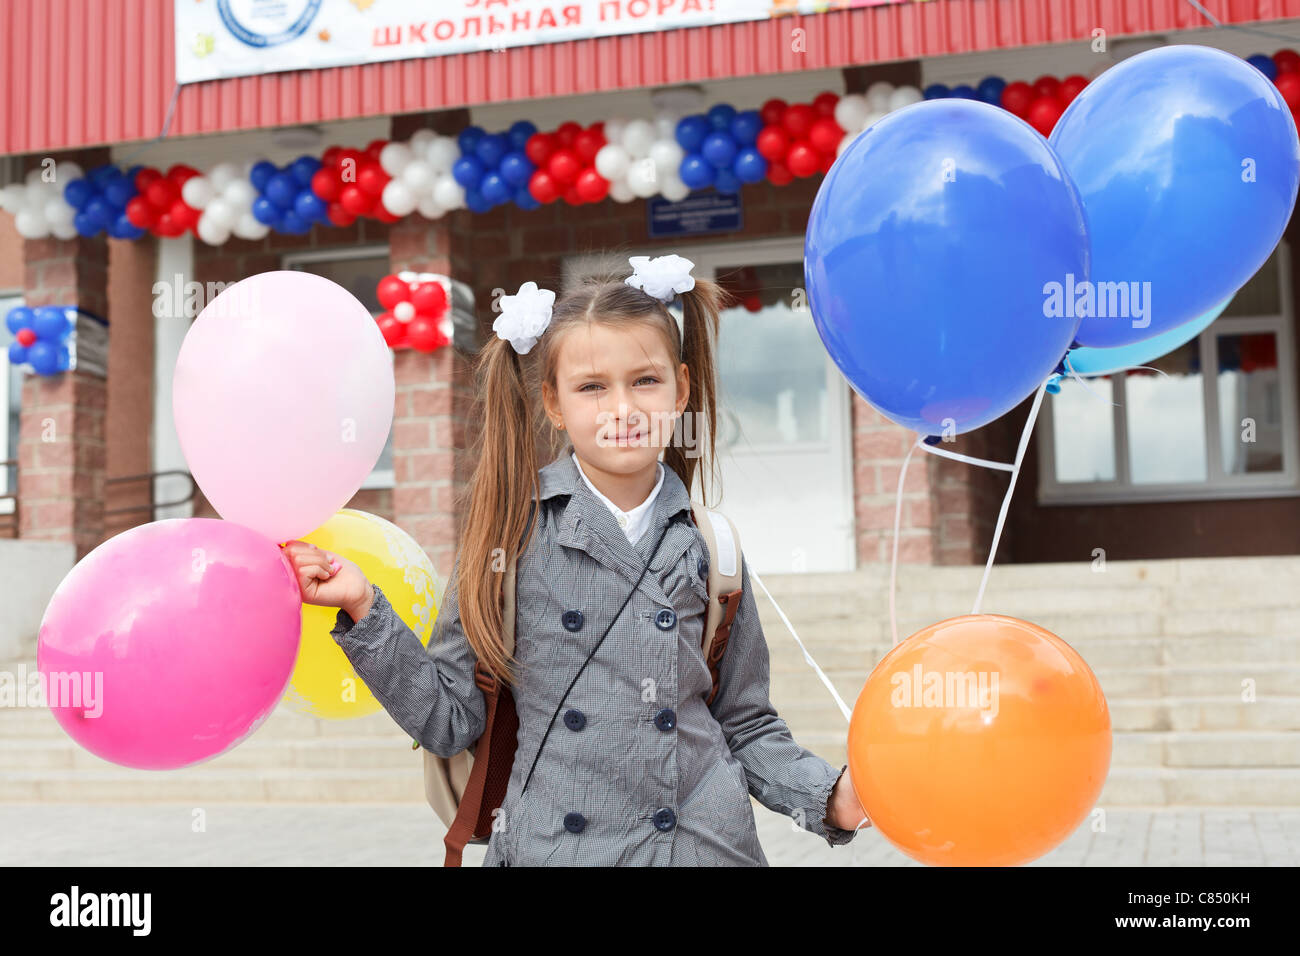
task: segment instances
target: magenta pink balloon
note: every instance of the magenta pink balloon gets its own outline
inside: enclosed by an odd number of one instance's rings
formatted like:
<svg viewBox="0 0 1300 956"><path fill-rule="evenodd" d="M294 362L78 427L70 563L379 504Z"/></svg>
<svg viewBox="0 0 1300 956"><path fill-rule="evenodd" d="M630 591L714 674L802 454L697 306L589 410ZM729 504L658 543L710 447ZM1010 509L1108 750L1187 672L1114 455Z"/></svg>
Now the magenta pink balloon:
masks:
<svg viewBox="0 0 1300 956"><path fill-rule="evenodd" d="M111 538L86 555L61 582L47 608L39 634L37 663L46 685L46 701L60 724L82 747L110 762L139 769L174 769L215 757L243 741L267 718L285 691L297 656L301 623L301 594L292 566L278 547L242 525L211 519L176 519L139 526Z"/></svg>
<svg viewBox="0 0 1300 956"><path fill-rule="evenodd" d="M253 275L225 289L204 308L187 334L176 362L173 384L173 417L184 455L200 489L223 518L248 526L278 543L309 534L345 506L374 467L385 445L393 419L395 388L391 354L370 312L349 291L329 280L307 272L275 271Z"/></svg>

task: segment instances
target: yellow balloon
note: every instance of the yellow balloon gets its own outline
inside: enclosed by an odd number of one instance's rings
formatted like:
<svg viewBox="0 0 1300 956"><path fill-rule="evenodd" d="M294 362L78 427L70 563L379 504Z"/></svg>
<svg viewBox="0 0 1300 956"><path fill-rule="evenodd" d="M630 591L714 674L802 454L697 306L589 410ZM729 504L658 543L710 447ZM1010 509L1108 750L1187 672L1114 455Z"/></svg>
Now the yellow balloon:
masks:
<svg viewBox="0 0 1300 956"><path fill-rule="evenodd" d="M424 550L406 532L379 516L352 509L343 509L318 529L301 539L356 563L367 578L383 591L397 614L427 647L442 599L444 584ZM345 654L330 634L337 620L337 608L303 604L300 649L284 699L296 711L327 719L353 719L378 711L381 705L356 674Z"/></svg>

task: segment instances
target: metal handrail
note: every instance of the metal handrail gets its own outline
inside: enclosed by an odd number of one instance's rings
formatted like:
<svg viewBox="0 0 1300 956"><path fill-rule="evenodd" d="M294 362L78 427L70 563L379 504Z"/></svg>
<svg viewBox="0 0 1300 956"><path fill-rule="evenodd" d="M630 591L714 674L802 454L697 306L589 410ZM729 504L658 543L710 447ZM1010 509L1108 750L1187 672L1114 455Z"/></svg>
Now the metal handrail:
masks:
<svg viewBox="0 0 1300 956"><path fill-rule="evenodd" d="M151 521L156 519L158 509L177 506L191 502L197 493L197 485L190 473L184 470L167 470L105 479L105 487L135 481L150 480L150 503L103 510L105 520L111 516L148 512ZM187 495L174 501L159 502L155 500L153 481L158 478L170 476L184 477L189 483L190 489Z"/></svg>

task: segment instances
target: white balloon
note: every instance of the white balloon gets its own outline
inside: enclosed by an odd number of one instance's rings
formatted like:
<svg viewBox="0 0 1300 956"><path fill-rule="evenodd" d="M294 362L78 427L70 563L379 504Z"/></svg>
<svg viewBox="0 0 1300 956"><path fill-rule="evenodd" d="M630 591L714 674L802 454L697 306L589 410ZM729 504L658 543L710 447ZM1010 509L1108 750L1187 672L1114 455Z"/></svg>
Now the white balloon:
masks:
<svg viewBox="0 0 1300 956"><path fill-rule="evenodd" d="M403 169L413 158L411 149L405 143L395 142L390 142L380 151L379 162L384 171L393 177L400 175Z"/></svg>
<svg viewBox="0 0 1300 956"><path fill-rule="evenodd" d="M887 113L883 111L877 111L869 114L863 121L861 131L864 132L873 125L886 117Z"/></svg>
<svg viewBox="0 0 1300 956"><path fill-rule="evenodd" d="M78 234L77 230L74 225L69 223L56 225L51 227L51 232L55 238L66 240L76 238Z"/></svg>
<svg viewBox="0 0 1300 956"><path fill-rule="evenodd" d="M611 183L608 195L613 200L620 203L626 203L635 200L637 197L624 178Z"/></svg>
<svg viewBox="0 0 1300 956"><path fill-rule="evenodd" d="M414 318L416 313L414 305L410 302L404 301L396 304L393 309L393 315L400 321L407 322Z"/></svg>
<svg viewBox="0 0 1300 956"><path fill-rule="evenodd" d="M607 143L617 143L621 142L623 134L628 124L628 119L621 117L614 117L605 121L603 130Z"/></svg>
<svg viewBox="0 0 1300 956"><path fill-rule="evenodd" d="M400 175L401 181L417 195L426 195L430 193L435 179L435 172L430 163L422 159L414 159L405 166Z"/></svg>
<svg viewBox="0 0 1300 956"><path fill-rule="evenodd" d="M630 167L627 174L627 183L635 195L642 198L648 198L656 194L659 189L659 183L656 167L652 160L646 159L633 163Z"/></svg>
<svg viewBox="0 0 1300 956"><path fill-rule="evenodd" d="M884 81L877 81L869 86L865 94L868 105L875 111L888 111L889 101L895 89L892 83Z"/></svg>
<svg viewBox="0 0 1300 956"><path fill-rule="evenodd" d="M229 183L222 192L221 197L239 211L250 208L257 197L257 191L247 179L239 178Z"/></svg>
<svg viewBox="0 0 1300 956"><path fill-rule="evenodd" d="M215 193L221 193L234 180L239 177L239 169L234 162L222 162L214 166L206 175Z"/></svg>
<svg viewBox="0 0 1300 956"><path fill-rule="evenodd" d="M21 236L25 238L41 238L47 234L48 228L42 216L32 210L23 208L15 216L15 227Z"/></svg>
<svg viewBox="0 0 1300 956"><path fill-rule="evenodd" d="M924 100L923 92L914 86L902 86L893 91L888 102L888 110L893 111Z"/></svg>
<svg viewBox="0 0 1300 956"><path fill-rule="evenodd" d="M436 173L449 172L460 156L459 146L454 139L444 136L437 136L429 145L426 152L426 156L430 165Z"/></svg>
<svg viewBox="0 0 1300 956"><path fill-rule="evenodd" d="M409 187L401 180L393 179L385 186L380 201L390 214L398 216L407 216L416 209L416 197Z"/></svg>
<svg viewBox="0 0 1300 956"><path fill-rule="evenodd" d="M595 157L594 163L597 173L604 178L612 182L624 177L630 164L630 158L626 150L616 143L611 142L600 149Z"/></svg>
<svg viewBox="0 0 1300 956"><path fill-rule="evenodd" d="M43 219L45 206L49 200L62 198L61 193L57 188L50 188L51 184L40 183L25 188L22 207L29 210Z"/></svg>
<svg viewBox="0 0 1300 956"><path fill-rule="evenodd" d="M201 240L210 245L221 245L230 238L230 229L222 223L215 221L212 216L211 207L201 215L196 228L196 232Z"/></svg>
<svg viewBox="0 0 1300 956"><path fill-rule="evenodd" d="M228 233L239 221L240 212L223 198L219 197L213 199L208 205L201 216L200 223L206 218L215 228L213 234L218 230ZM226 239L218 239L214 244L219 244Z"/></svg>
<svg viewBox="0 0 1300 956"><path fill-rule="evenodd" d="M187 205L203 211L215 196L215 192L210 181L206 176L200 175L189 178L183 185L181 189L181 197Z"/></svg>
<svg viewBox="0 0 1300 956"><path fill-rule="evenodd" d="M41 177L45 167L43 164L35 167L26 173L24 181L27 186L35 186L41 184ZM55 168L57 174L57 164Z"/></svg>
<svg viewBox="0 0 1300 956"><path fill-rule="evenodd" d="M22 207L26 191L23 185L16 183L11 183L0 190L0 207L11 213L15 213Z"/></svg>
<svg viewBox="0 0 1300 956"><path fill-rule="evenodd" d="M839 99L835 107L834 118L837 124L844 130L859 130L863 119L871 112L865 96L858 94L847 94Z"/></svg>
<svg viewBox="0 0 1300 956"><path fill-rule="evenodd" d="M417 210L422 217L431 220L439 219L447 211L430 196L423 196L417 204Z"/></svg>
<svg viewBox="0 0 1300 956"><path fill-rule="evenodd" d="M452 209L461 208L464 204L464 193L463 189L450 174L440 174L434 185L432 197L443 209Z"/></svg>
<svg viewBox="0 0 1300 956"><path fill-rule="evenodd" d="M677 175L673 176L664 178L661 183L661 194L671 202L679 202L687 198L692 191Z"/></svg>
<svg viewBox="0 0 1300 956"><path fill-rule="evenodd" d="M52 198L46 200L43 210L43 217L51 228L63 225L72 225L77 211L62 198Z"/></svg>
<svg viewBox="0 0 1300 956"><path fill-rule="evenodd" d="M65 186L69 182L75 179L84 178L84 173L81 167L75 162L66 160L56 163L55 169L55 176L56 182Z"/></svg>
<svg viewBox="0 0 1300 956"><path fill-rule="evenodd" d="M258 221L251 211L243 211L233 231L240 238L255 240L263 238L267 235L270 227Z"/></svg>
<svg viewBox="0 0 1300 956"><path fill-rule="evenodd" d="M652 145L649 155L654 162L662 177L668 174L677 174L684 156L684 149L674 140L661 138Z"/></svg>
<svg viewBox="0 0 1300 956"><path fill-rule="evenodd" d="M637 119L628 123L621 138L622 144L632 158L642 158L647 156L651 147L657 138L655 128L650 122L643 119Z"/></svg>
<svg viewBox="0 0 1300 956"><path fill-rule="evenodd" d="M409 147L414 154L419 155L425 153L433 141L437 138L437 134L433 130L427 129L421 129L412 134L408 143Z"/></svg>
<svg viewBox="0 0 1300 956"><path fill-rule="evenodd" d="M676 128L681 117L672 111L662 110L656 114L655 123L658 139L675 140Z"/></svg>

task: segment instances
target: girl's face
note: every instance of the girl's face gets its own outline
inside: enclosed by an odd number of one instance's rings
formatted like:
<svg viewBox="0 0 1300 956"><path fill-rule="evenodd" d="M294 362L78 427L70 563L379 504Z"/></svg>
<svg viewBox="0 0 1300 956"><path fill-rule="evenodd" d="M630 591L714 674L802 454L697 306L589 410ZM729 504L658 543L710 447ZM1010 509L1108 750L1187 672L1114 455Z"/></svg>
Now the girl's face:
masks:
<svg viewBox="0 0 1300 956"><path fill-rule="evenodd" d="M650 468L673 437L674 423L684 410L689 394L689 378L686 363L673 364L662 334L648 324L633 322L614 329L598 321L575 326L562 334L556 362L556 384L553 390L549 383L543 387L544 403L551 421L567 430L579 458L609 473L630 474Z"/></svg>

